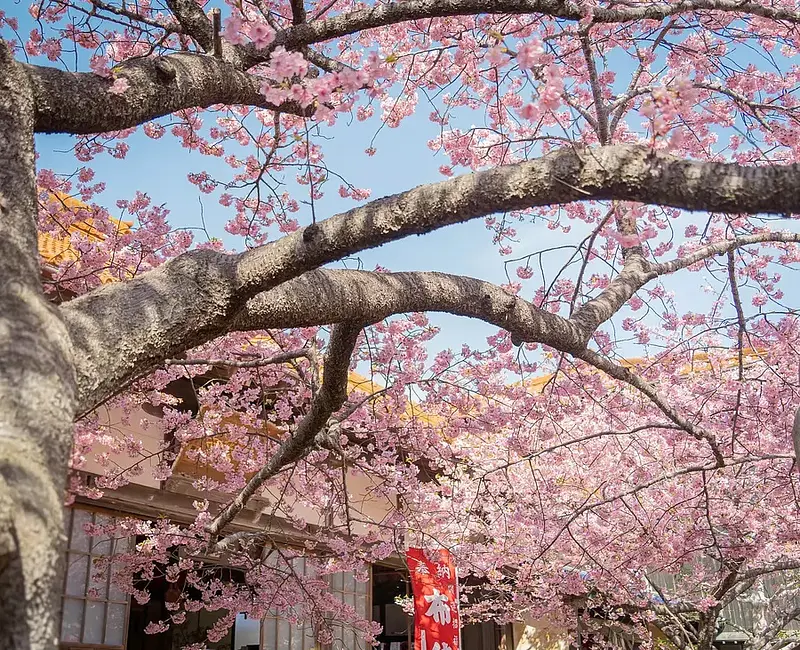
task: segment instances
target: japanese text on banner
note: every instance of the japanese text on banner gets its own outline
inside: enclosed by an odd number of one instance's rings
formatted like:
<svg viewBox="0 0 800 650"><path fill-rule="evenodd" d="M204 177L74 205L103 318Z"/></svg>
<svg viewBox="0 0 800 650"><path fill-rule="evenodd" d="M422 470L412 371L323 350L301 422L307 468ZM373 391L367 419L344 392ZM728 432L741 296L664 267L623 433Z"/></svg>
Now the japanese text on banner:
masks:
<svg viewBox="0 0 800 650"><path fill-rule="evenodd" d="M433 551L414 548L410 548L407 553L407 561L411 578L414 597L414 617L415 639L414 650L460 650L460 621L458 603L458 585L455 567L449 551L445 549Z"/></svg>

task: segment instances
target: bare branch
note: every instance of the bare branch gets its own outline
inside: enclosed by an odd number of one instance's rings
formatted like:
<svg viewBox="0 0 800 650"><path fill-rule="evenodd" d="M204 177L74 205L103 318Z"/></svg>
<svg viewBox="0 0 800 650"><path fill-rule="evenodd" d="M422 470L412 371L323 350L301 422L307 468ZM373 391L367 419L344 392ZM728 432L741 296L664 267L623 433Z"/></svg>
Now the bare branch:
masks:
<svg viewBox="0 0 800 650"><path fill-rule="evenodd" d="M137 12L126 9L123 3L123 7L118 7L101 0L89 0L93 8L92 13L96 10L104 11L114 15L124 17L129 19L135 23L142 23L158 29L173 33L182 33L182 27L175 23L166 25L155 20L146 17Z"/></svg>
<svg viewBox="0 0 800 650"><path fill-rule="evenodd" d="M600 438L622 436L630 436L636 433L653 429L664 429L683 430L683 428L675 424L659 423L647 423L625 431L603 431L567 440L563 442L543 448L514 460L501 464L485 472L484 476L492 473L505 470L518 464L525 463L544 455L563 448Z"/></svg>
<svg viewBox="0 0 800 650"><path fill-rule="evenodd" d="M223 58L223 48L221 34L221 13L219 8L214 8L212 11L212 24L213 46L213 55L218 58Z"/></svg>
<svg viewBox="0 0 800 650"><path fill-rule="evenodd" d="M800 408L798 408L795 413L791 434L792 436L793 448L796 458L800 460ZM798 469L800 470L800 465L798 465Z"/></svg>
<svg viewBox="0 0 800 650"><path fill-rule="evenodd" d="M604 505L615 502L664 482L686 475L719 469L717 464L703 464L687 466L664 474L618 493L587 504L580 507L573 512L561 530L565 530L567 525L578 519L581 515ZM730 467L752 463L776 460L792 460L794 456L779 454L771 454L761 456L737 458L727 462L725 466Z"/></svg>
<svg viewBox="0 0 800 650"><path fill-rule="evenodd" d="M247 360L213 359L165 359L164 365L173 365L188 366L197 365L218 366L238 368L252 368L283 363L298 358L310 356L310 348L302 348L295 350L291 350L266 358Z"/></svg>
<svg viewBox="0 0 800 650"><path fill-rule="evenodd" d="M731 450L733 454L736 442L737 434L737 427L742 394L742 382L744 378L744 337L746 330L746 323L735 271L735 254L734 250L729 250L727 254L727 268L730 287L733 303L736 311L738 327L737 330L737 349L738 379L739 383L731 427Z"/></svg>
<svg viewBox="0 0 800 650"><path fill-rule="evenodd" d="M582 50L589 74L589 82L593 97L596 120L597 133L600 144L608 144L609 140L609 134L608 113L607 108L603 99L597 69L588 36L588 33L583 33L580 39Z"/></svg>
<svg viewBox="0 0 800 650"><path fill-rule="evenodd" d="M633 256L627 260L624 268L598 296L588 301L575 312L572 319L587 332L591 333L602 323L606 321L628 300L641 288L657 277L690 267L699 262L717 255L725 254L749 245L772 242L779 243L800 243L800 233L780 232L765 232L717 242L699 248L691 253L664 263L652 264L639 255Z"/></svg>
<svg viewBox="0 0 800 650"><path fill-rule="evenodd" d="M649 398L669 419L695 438L707 442L711 449L718 467L725 466L725 461L718 443L712 434L701 427L692 423L670 406L667 400L662 397L654 387L640 376L630 370L591 350L586 350L575 353L575 356L583 360L614 378L630 385L638 390Z"/></svg>
<svg viewBox="0 0 800 650"><path fill-rule="evenodd" d="M245 506L249 500L268 479L274 476L284 467L298 460L307 453L316 436L326 424L331 415L339 409L345 401L347 396L346 390L351 356L362 328L351 323L334 326L325 360L323 381L320 389L312 400L309 411L299 424L296 430L281 445L269 462L250 479L247 484L207 527L206 531L213 536L218 534Z"/></svg>
<svg viewBox="0 0 800 650"><path fill-rule="evenodd" d="M319 68L329 73L338 72L347 69L351 69L350 67L334 59L324 55L310 48L303 48L302 53L307 60Z"/></svg>

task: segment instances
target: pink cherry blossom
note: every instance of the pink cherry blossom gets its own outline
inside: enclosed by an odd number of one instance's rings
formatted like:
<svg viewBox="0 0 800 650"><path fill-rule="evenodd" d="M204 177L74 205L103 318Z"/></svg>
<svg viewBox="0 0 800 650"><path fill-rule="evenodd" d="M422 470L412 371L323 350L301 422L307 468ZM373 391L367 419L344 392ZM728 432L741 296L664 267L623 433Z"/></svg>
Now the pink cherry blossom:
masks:
<svg viewBox="0 0 800 650"><path fill-rule="evenodd" d="M282 46L278 46L273 51L270 58L270 76L275 79L279 80L296 76L303 77L308 69L308 63L299 52L289 52Z"/></svg>
<svg viewBox="0 0 800 650"><path fill-rule="evenodd" d="M540 39L534 38L520 45L517 51L516 60L519 66L526 69L531 69L535 66L543 62L542 56L544 52Z"/></svg>
<svg viewBox="0 0 800 650"><path fill-rule="evenodd" d="M89 66L94 73L104 77L108 77L111 76L110 65L110 59L106 56L93 55L90 60Z"/></svg>
<svg viewBox="0 0 800 650"><path fill-rule="evenodd" d="M256 47L260 49L263 49L270 45L275 39L275 33L269 26L263 23L255 23L249 27L249 35L251 40Z"/></svg>
<svg viewBox="0 0 800 650"><path fill-rule="evenodd" d="M116 77L113 83L109 88L107 92L117 95L121 95L129 89L130 85L127 79L120 77Z"/></svg>
<svg viewBox="0 0 800 650"><path fill-rule="evenodd" d="M243 32L243 22L238 16L234 15L226 19L224 28L222 34L226 41L233 45L241 45L246 41Z"/></svg>

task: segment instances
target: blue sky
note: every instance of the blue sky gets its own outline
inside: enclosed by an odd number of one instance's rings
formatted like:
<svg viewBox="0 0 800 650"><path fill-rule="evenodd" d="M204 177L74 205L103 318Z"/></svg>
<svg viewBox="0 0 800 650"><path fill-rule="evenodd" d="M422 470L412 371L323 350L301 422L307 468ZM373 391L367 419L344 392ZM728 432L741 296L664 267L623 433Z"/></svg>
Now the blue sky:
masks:
<svg viewBox="0 0 800 650"><path fill-rule="evenodd" d="M222 226L232 214L217 203L219 193L203 194L187 180L187 172L218 169L223 179L230 174L230 168L222 161L187 151L171 136L155 141L139 133L129 137L130 151L123 161L103 155L94 160L95 180L107 183L107 190L93 199L113 211L116 199L132 197L136 189L146 192L155 204L165 204L171 210L170 223L175 227L201 227L200 199L205 223L211 235L221 238L227 246L241 248L241 240L226 233ZM443 179L437 168L447 162L442 155L435 157L425 142L436 134L437 127L422 115L414 115L398 129L382 129L373 143L378 152L370 158L363 151L369 147L378 126L377 119L334 128L337 138L324 144L328 167L342 174L357 187L371 188L373 199L403 191L418 185ZM505 282L502 259L491 242L491 235L481 219L419 237L415 236L358 255L365 269L373 269L377 264L395 270L431 270L470 275L497 282ZM485 337L496 329L476 321L436 314L431 318L443 327L435 347L459 347L464 342L485 348ZM76 166L73 154L57 152L69 149L73 142L71 136L38 136L39 165L70 173ZM317 218L326 218L355 205L354 201L338 197L338 182L330 182L323 199L316 204ZM310 210L303 205L300 219L303 224L310 220ZM197 232L196 237L202 239L204 234ZM355 266L355 259L347 264Z"/></svg>
<svg viewBox="0 0 800 650"><path fill-rule="evenodd" d="M226 234L222 225L232 215L217 202L219 193L205 195L187 180L187 173L205 171L226 179L232 170L222 161L185 150L176 139L168 135L159 140L153 140L138 132L129 138L130 150L124 161L103 155L91 163L98 181L104 181L108 189L94 199L114 212L116 199L132 197L137 189L146 192L156 204L165 204L171 212L171 224L175 227L199 228L201 224L201 201L206 226L211 234L220 238L230 247L241 246L241 240ZM406 190L417 185L443 179L437 168L450 162L443 154L435 155L427 146L427 141L438 134L440 127L426 119L429 109L421 98L417 113L404 121L399 129L381 128L378 116L363 122L343 120L327 133L335 138L323 143L327 165L357 187L371 189L373 199ZM371 269L377 264L395 270L433 270L474 276L498 283L506 281L503 261L481 219L469 223L393 243L376 250L365 251L359 256L364 268ZM465 342L477 348L486 347L485 338L496 331L494 327L476 321L444 315L432 315L431 320L443 329L431 347L457 349ZM520 243L515 246L514 258L557 244L577 244L587 232L582 223L570 222L574 230L567 236L540 225L518 225ZM38 136L39 165L70 174L78 165L69 150L73 143L71 136ZM684 308L699 311L707 309L710 297L698 290L704 282L703 275L682 273L667 282L681 296ZM325 218L353 206L353 200L339 198L337 182L330 182L325 197L315 205L317 218ZM548 256L544 269L551 274L562 264L569 252ZM26 34L33 25L22 3L11 10L22 20L22 33ZM627 84L624 61L613 61L621 87ZM306 207L299 217L302 224L310 222L310 211ZM537 277L526 286L526 295L538 285ZM370 146L376 147L377 153L370 158L363 151ZM465 116L480 122L483 116ZM511 264L509 270L512 274L516 264Z"/></svg>

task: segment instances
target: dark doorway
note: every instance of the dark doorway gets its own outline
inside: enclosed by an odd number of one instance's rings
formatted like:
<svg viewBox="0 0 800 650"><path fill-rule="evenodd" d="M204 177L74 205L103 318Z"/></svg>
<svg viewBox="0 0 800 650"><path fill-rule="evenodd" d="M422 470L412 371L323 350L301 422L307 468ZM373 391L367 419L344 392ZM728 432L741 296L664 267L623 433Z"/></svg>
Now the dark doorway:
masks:
<svg viewBox="0 0 800 650"><path fill-rule="evenodd" d="M221 617L228 613L226 610L185 612L185 620L179 624L173 624L165 632L157 634L148 634L144 631L149 624L168 620L177 611L168 609L167 604L179 602L184 598L195 599L200 598L200 592L185 582L185 575L172 582L167 581L163 574L148 581L142 581L136 588L149 592L150 598L146 604L139 604L133 597L131 601L126 650L179 650L187 645L203 643L210 650L232 650L236 647L234 643L234 627L220 641L213 643L208 641L207 632ZM205 568L209 575L225 581L239 582L244 578L239 572L224 568L209 566Z"/></svg>
<svg viewBox="0 0 800 650"><path fill-rule="evenodd" d="M411 588L406 569L373 565L373 598L372 619L383 627L383 631L377 638L379 643L378 650L413 650L413 618L407 615L395 601L397 597L411 596ZM502 629L492 621L463 626L461 632L461 650L499 650L503 645Z"/></svg>

